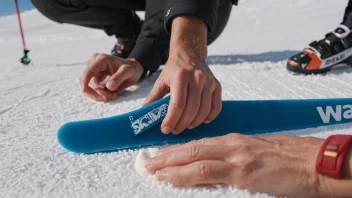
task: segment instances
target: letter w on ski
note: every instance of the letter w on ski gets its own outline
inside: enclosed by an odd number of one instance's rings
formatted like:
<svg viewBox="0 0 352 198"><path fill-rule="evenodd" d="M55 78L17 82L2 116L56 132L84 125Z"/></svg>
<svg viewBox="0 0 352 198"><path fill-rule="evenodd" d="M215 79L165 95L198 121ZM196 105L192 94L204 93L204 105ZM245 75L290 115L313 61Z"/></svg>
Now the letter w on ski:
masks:
<svg viewBox="0 0 352 198"><path fill-rule="evenodd" d="M331 118L332 118L336 121L340 121L343 119L341 118L348 119L352 119L352 105L343 105L345 106L339 105L334 106L336 107L330 106L326 106L324 110L323 107L317 107L317 109L321 118L324 123L330 123Z"/></svg>

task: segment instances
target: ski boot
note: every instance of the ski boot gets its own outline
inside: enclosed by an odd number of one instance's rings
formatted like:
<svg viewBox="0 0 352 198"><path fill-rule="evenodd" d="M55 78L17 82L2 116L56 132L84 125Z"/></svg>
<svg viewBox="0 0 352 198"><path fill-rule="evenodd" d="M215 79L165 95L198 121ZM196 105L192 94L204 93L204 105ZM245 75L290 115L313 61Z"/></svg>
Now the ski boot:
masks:
<svg viewBox="0 0 352 198"><path fill-rule="evenodd" d="M301 52L289 58L287 62L287 68L288 70L296 73L311 74L326 73L332 68L338 65L345 64L351 65L352 49L352 34L350 28L343 24L341 24L332 32L326 34L324 39L310 43L308 47Z"/></svg>
<svg viewBox="0 0 352 198"><path fill-rule="evenodd" d="M117 56L121 58L127 58L131 52L134 47L136 43L136 35L132 35L131 37L127 37L121 38L123 37L118 38L118 40L114 47L111 51L111 54L115 56Z"/></svg>

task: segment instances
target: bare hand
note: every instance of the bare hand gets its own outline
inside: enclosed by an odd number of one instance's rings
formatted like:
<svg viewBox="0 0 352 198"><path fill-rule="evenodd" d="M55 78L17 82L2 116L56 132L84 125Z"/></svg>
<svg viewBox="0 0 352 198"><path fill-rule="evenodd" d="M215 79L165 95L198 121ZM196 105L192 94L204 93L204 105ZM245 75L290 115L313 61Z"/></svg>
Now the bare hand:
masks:
<svg viewBox="0 0 352 198"><path fill-rule="evenodd" d="M177 134L181 132L186 128L191 129L196 127L203 123L208 123L215 119L222 109L221 85L211 72L204 60L188 60L181 57L176 57L174 58L170 58L161 74L157 80L145 103L145 105L161 98L170 92L171 96L169 108L168 112L161 126L162 132L166 134L170 133Z"/></svg>
<svg viewBox="0 0 352 198"><path fill-rule="evenodd" d="M99 101L106 101L110 100L117 99L118 96L118 92L124 89L137 83L139 80L143 72L143 68L141 64L137 61L133 59L123 59L118 57L105 54L96 53L89 59L87 63L87 67L80 79L81 86L82 90L86 95L94 100ZM108 79L103 85L102 83L107 77Z"/></svg>
<svg viewBox="0 0 352 198"><path fill-rule="evenodd" d="M252 192L267 193L274 196L302 197L323 196L337 196L331 192L333 187L333 180L317 174L315 170L316 157L324 140L316 138L310 138L283 136L267 136L263 137L255 136L247 136L236 134L231 134L226 136L204 139L188 143L189 144L171 146L160 151L156 157L147 162L146 167L151 172L156 172L156 179L167 182L177 186L193 186L203 184L221 184L234 185L242 189L247 189ZM347 184L340 184L335 186L343 186L352 193ZM341 190L336 192L342 195L345 191Z"/></svg>
<svg viewBox="0 0 352 198"><path fill-rule="evenodd" d="M168 112L161 126L161 131L166 134L171 133L178 134L187 128L190 129L197 127L203 123L208 123L214 120L220 112L222 108L222 100L221 96L222 88L219 82L212 73L205 61L207 54L207 27L205 23L197 18L189 17L177 17L173 20L172 29L172 34L170 44L170 55L165 67L155 84L144 105L149 104L161 98L170 92L171 98Z"/></svg>

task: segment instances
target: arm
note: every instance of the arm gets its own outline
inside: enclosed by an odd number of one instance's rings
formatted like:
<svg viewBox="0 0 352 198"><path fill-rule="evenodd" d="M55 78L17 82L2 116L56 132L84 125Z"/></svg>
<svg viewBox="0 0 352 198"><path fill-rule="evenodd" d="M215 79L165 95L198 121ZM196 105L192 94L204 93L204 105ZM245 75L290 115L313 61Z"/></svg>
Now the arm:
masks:
<svg viewBox="0 0 352 198"><path fill-rule="evenodd" d="M147 161L146 167L150 172L155 173L158 180L170 183L177 186L193 186L203 184L222 184L233 185L241 189L246 189L253 193L264 193L275 196L282 197L352 197L352 147L350 147L348 156L345 160L342 178L338 180L318 174L315 167L318 154L320 149L324 142L324 139L309 137L281 136L251 136L236 134L231 134L224 136L194 141L186 144L170 146L159 151L157 156Z"/></svg>
<svg viewBox="0 0 352 198"><path fill-rule="evenodd" d="M221 84L215 77L209 68L206 62L207 52L207 43L208 27L205 22L196 17L184 16L177 16L172 20L171 29L170 52L169 58L163 71L156 82L145 103L146 105L161 98L170 92L171 96L170 104L168 112L161 126L161 131L166 134L170 133L177 134L181 133L185 128L192 129L203 123L208 123L214 120L220 112L222 107L221 90Z"/></svg>
<svg viewBox="0 0 352 198"><path fill-rule="evenodd" d="M169 47L171 44L170 57L172 57L171 50L180 43L177 42L182 38L184 34L191 33L198 29L201 23L202 29L196 33L192 34L193 38L202 35L201 40L197 40L200 42L193 42L193 47L202 44L202 46L206 51L207 38L211 35L213 30L216 26L217 16L217 10L220 0L166 0L166 4L164 0L154 0L152 1L147 1L145 22L143 24L142 31L138 38L136 45L129 57L134 58L140 62L144 69L144 75L153 73L162 65L166 63L169 53ZM165 4L164 9L158 5ZM171 30L172 26L177 26L177 28ZM173 39L170 43L170 34ZM190 39L190 35L184 37ZM183 39L184 43L187 39ZM188 21L184 18L188 18ZM205 30L203 27L205 24Z"/></svg>
<svg viewBox="0 0 352 198"><path fill-rule="evenodd" d="M207 56L207 25L201 20L197 18L184 16L180 16L175 18L172 23L172 31L170 45L170 58L177 57L185 58L187 62L189 62L190 66L196 66L196 62L198 61L202 62Z"/></svg>

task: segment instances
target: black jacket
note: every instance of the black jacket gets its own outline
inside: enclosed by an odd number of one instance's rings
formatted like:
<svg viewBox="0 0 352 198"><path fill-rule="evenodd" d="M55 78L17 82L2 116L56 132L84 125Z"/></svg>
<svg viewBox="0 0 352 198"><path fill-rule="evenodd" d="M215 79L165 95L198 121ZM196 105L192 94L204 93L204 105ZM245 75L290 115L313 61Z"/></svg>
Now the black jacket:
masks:
<svg viewBox="0 0 352 198"><path fill-rule="evenodd" d="M155 72L159 67L161 65L166 63L168 57L168 53L170 38L170 25L173 18L179 16L194 16L204 21L208 26L208 36L212 34L216 27L218 14L218 9L220 2L227 1L230 6L233 2L236 6L239 0L166 0L162 0L165 4L164 10L152 3L159 0L150 0L150 4L147 0L146 14L145 21L142 27L142 32L138 38L137 43L130 55L131 58L136 58L143 66L145 70L145 74Z"/></svg>

